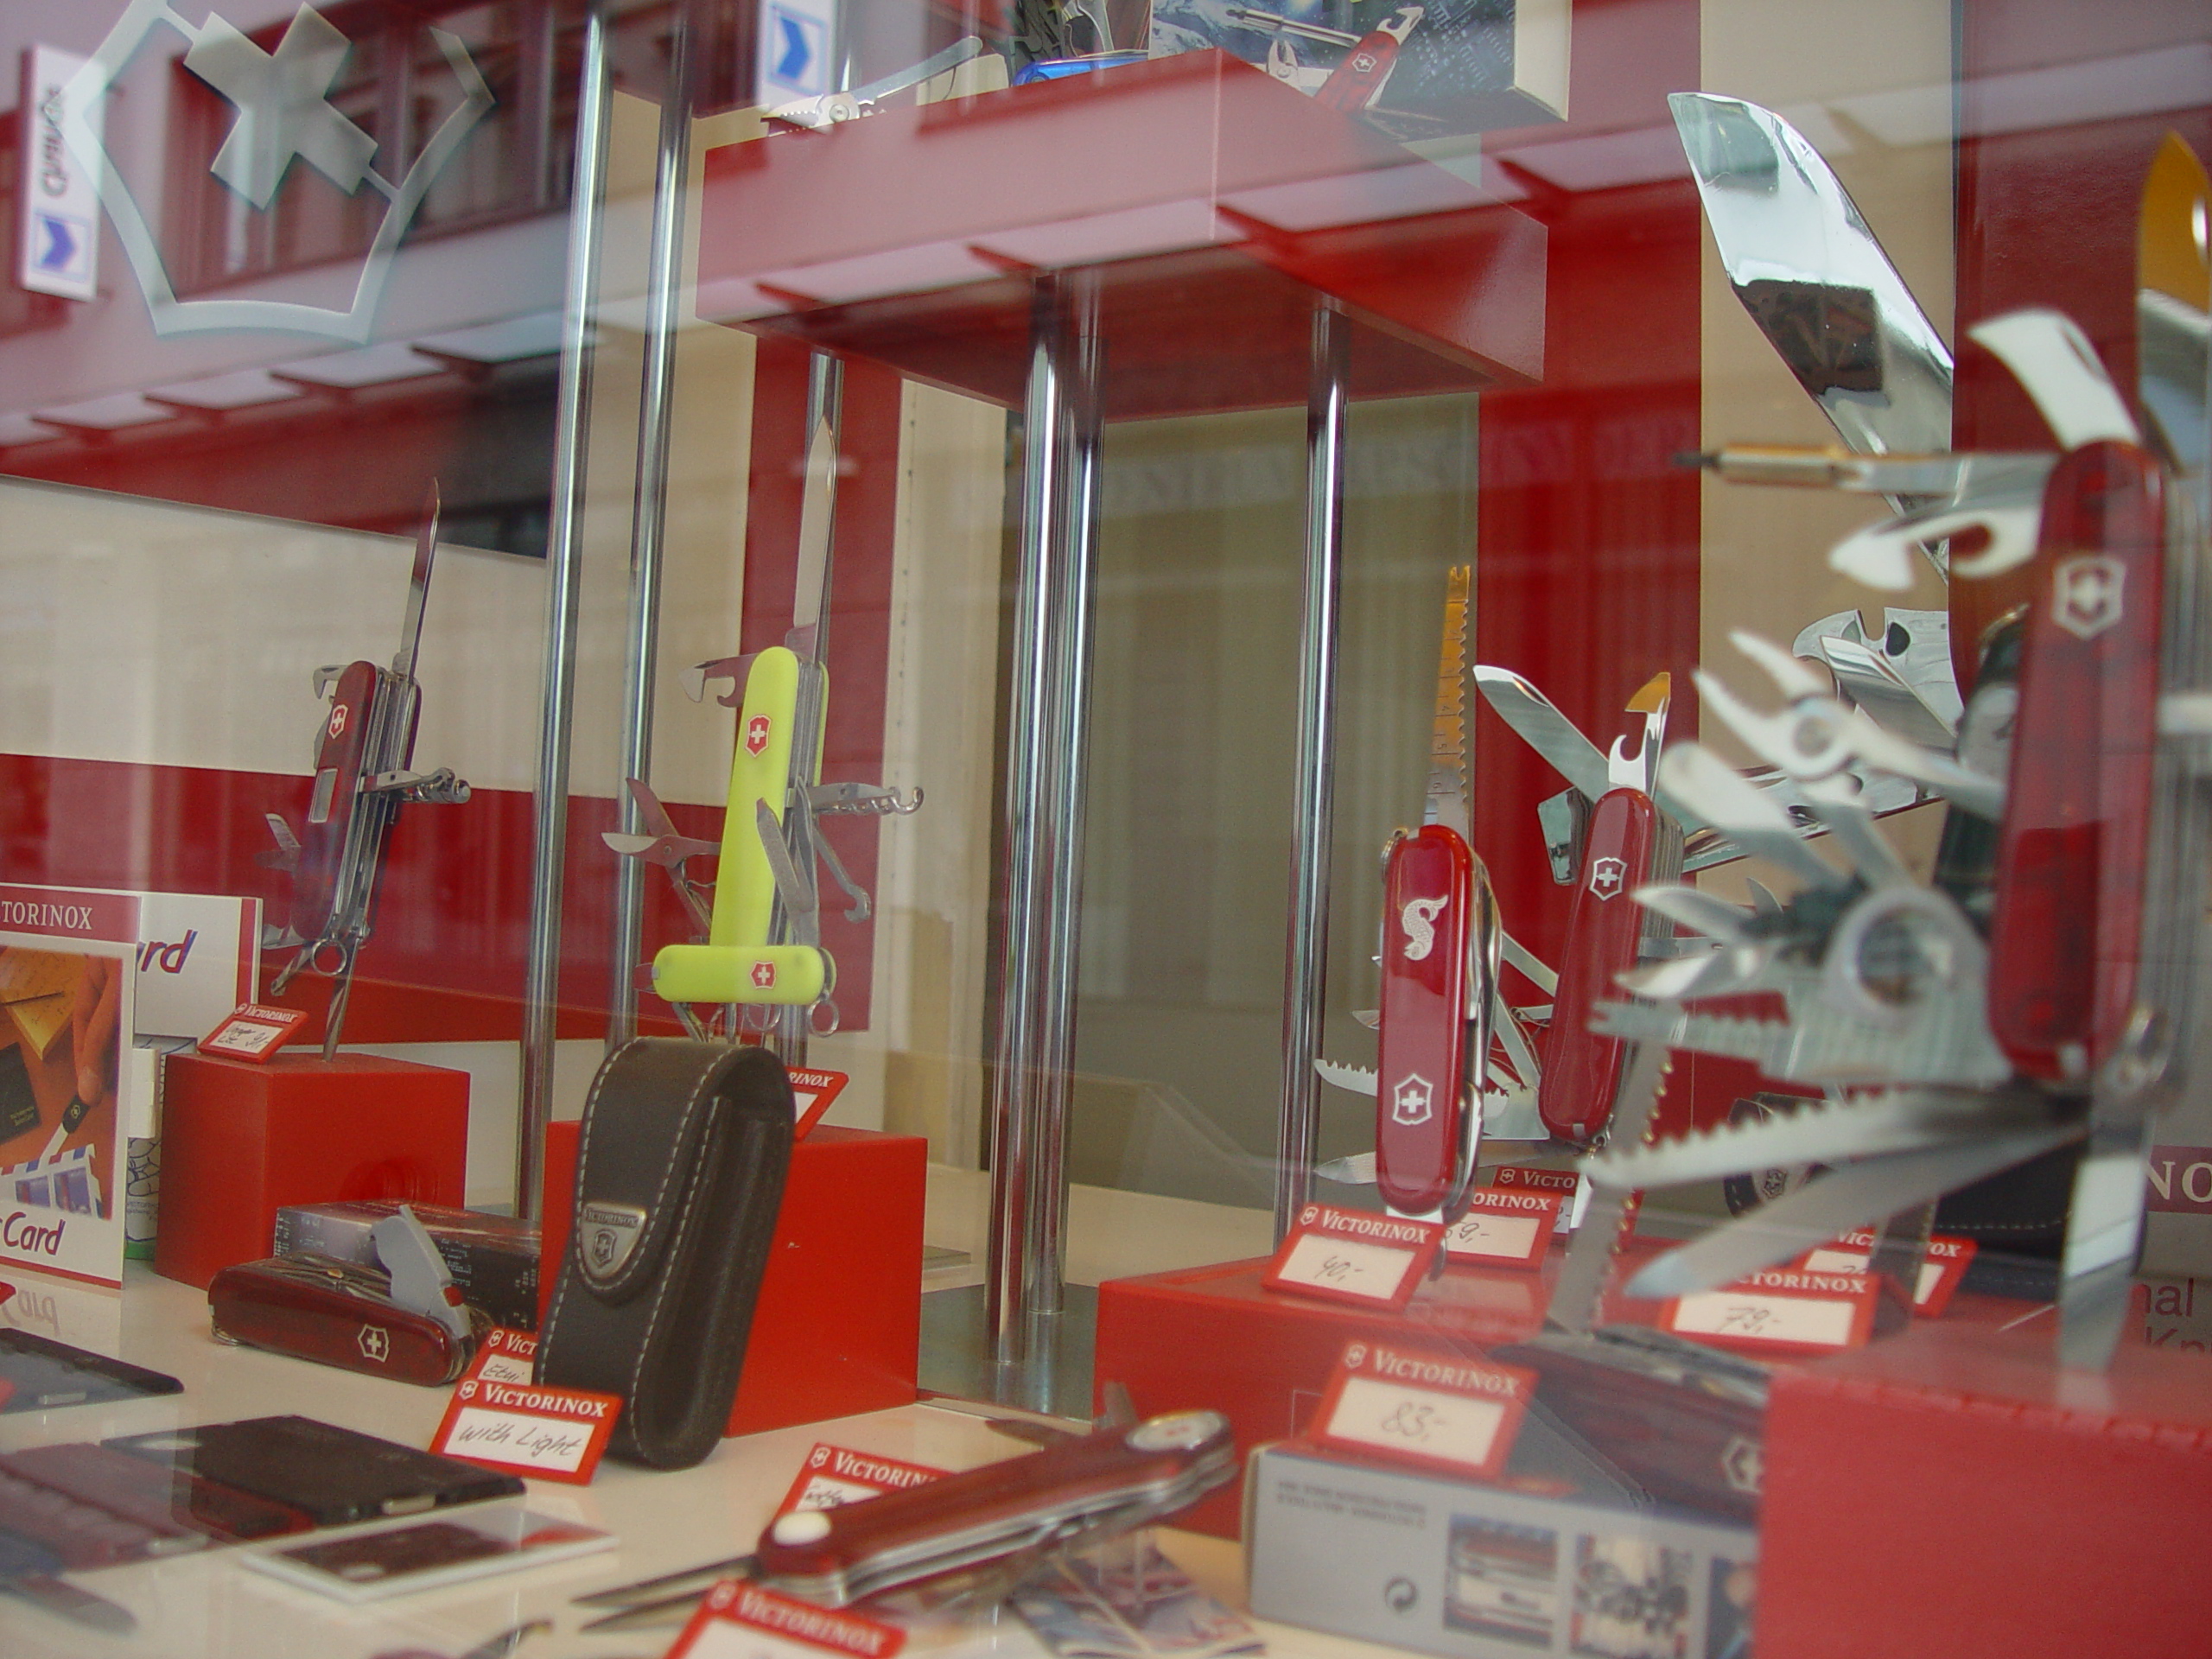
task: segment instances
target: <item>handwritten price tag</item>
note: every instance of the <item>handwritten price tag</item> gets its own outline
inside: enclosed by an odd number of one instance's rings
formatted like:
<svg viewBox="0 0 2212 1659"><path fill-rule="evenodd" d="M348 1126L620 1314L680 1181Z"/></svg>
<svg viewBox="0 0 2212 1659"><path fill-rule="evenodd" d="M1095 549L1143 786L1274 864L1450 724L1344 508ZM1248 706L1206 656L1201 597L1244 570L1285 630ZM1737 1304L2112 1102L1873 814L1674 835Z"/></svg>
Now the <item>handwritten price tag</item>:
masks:
<svg viewBox="0 0 2212 1659"><path fill-rule="evenodd" d="M537 1344L535 1336L502 1327L489 1332L466 1376L467 1379L512 1384L531 1384L534 1380L534 1363Z"/></svg>
<svg viewBox="0 0 2212 1659"><path fill-rule="evenodd" d="M588 1391L470 1378L458 1385L430 1450L518 1476L579 1484L589 1483L620 1411L619 1396Z"/></svg>
<svg viewBox="0 0 2212 1659"><path fill-rule="evenodd" d="M817 1442L810 1450L795 1481L774 1514L778 1516L798 1510L821 1510L909 1488L941 1478L946 1471Z"/></svg>
<svg viewBox="0 0 2212 1659"><path fill-rule="evenodd" d="M1978 1250L1978 1243L1966 1238L1931 1236L1918 1275L1913 1305L1914 1313L1926 1318L1942 1317ZM1816 1272L1864 1272L1867 1268L1873 1241L1872 1232L1860 1231L1845 1235L1832 1244L1808 1252L1794 1264L1798 1269Z"/></svg>
<svg viewBox="0 0 2212 1659"><path fill-rule="evenodd" d="M1346 1347L1315 1421L1314 1439L1362 1452L1493 1479L1502 1470L1537 1379L1531 1371L1450 1354L1356 1340Z"/></svg>
<svg viewBox="0 0 2212 1659"><path fill-rule="evenodd" d="M240 1004L195 1046L200 1052L258 1064L265 1062L296 1033L309 1017L304 1010L248 1004Z"/></svg>
<svg viewBox="0 0 2212 1659"><path fill-rule="evenodd" d="M749 1583L725 1580L709 1592L664 1659L818 1659L825 1652L864 1659L893 1659L906 1641L904 1630L854 1613L815 1606Z"/></svg>
<svg viewBox="0 0 2212 1659"><path fill-rule="evenodd" d="M1309 1204L1300 1211L1298 1224L1285 1239L1260 1282L1268 1288L1370 1306L1403 1308L1440 1247L1444 1229L1437 1224Z"/></svg>
<svg viewBox="0 0 2212 1659"><path fill-rule="evenodd" d="M1662 1316L1662 1328L1725 1346L1738 1346L1758 1351L1821 1352L1864 1345L1871 1332L1878 1287L1864 1274L1777 1269L1758 1273L1722 1289L1681 1297L1668 1304Z"/></svg>
<svg viewBox="0 0 2212 1659"><path fill-rule="evenodd" d="M1539 1268L1567 1196L1558 1193L1514 1188L1477 1188L1470 1196L1468 1213L1446 1231L1444 1244L1450 1259L1498 1267Z"/></svg>

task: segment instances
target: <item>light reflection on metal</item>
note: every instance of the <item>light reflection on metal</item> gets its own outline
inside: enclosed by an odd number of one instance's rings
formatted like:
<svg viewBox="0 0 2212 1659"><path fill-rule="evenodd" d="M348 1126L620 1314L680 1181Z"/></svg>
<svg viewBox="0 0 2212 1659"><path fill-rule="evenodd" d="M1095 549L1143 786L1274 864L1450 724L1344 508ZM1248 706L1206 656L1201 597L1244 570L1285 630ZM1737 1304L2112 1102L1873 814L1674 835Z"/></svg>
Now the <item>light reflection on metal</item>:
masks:
<svg viewBox="0 0 2212 1659"><path fill-rule="evenodd" d="M1065 1131L1073 1052L1087 720L1099 478L1101 350L1095 289L1080 277L1040 280L1033 312L1020 536L1017 562L1007 762L1005 887L996 955L1001 974L999 1025L992 1095L993 1200L986 1291L993 1392L1003 1402L1041 1406L1050 1399L1054 1339L1063 1302Z"/></svg>
<svg viewBox="0 0 2212 1659"><path fill-rule="evenodd" d="M62 129L72 154L96 178L101 201L148 305L154 330L162 336L233 330L305 333L359 344L368 340L397 249L435 180L497 101L461 38L435 27L428 29L461 89L461 101L429 135L413 164L396 182L366 166L356 141L364 136L302 78L302 52L319 64L328 59L334 29L312 7L300 6L274 59L217 14L196 24L165 0L132 0L71 84ZM259 135L238 149L226 142L215 175L255 206L264 206L294 154L304 156L349 189L365 183L387 200L346 309L268 299L178 299L156 234L91 121L133 60L163 25L185 38L185 63L240 106L238 133ZM302 43L279 71L275 66L296 35Z"/></svg>
<svg viewBox="0 0 2212 1659"><path fill-rule="evenodd" d="M692 121L690 106L695 34L689 6L677 7L661 108L648 269L639 428L632 502L626 701L617 785L628 778L650 781L660 590L667 513L667 474L673 415L672 385L685 192ZM636 1035L637 969L642 933L645 866L635 859L616 861L607 1046L608 1052ZM630 836L641 831L637 802L628 789L617 787L620 832Z"/></svg>
<svg viewBox="0 0 2212 1659"><path fill-rule="evenodd" d="M548 616L535 813L531 923L520 1063L521 1095L516 1156L515 1214L539 1220L546 1127L552 1117L569 772L588 434L593 348L591 308L597 285L602 229L607 115L609 97L605 20L595 9L587 16L576 107L576 146L567 268L567 300L561 322L561 362L548 544Z"/></svg>
<svg viewBox="0 0 2212 1659"><path fill-rule="evenodd" d="M1738 299L1852 448L1868 453L1942 451L1950 447L1953 359L1826 161L1786 120L1755 105L1703 93L1676 93L1669 99L1724 267Z"/></svg>
<svg viewBox="0 0 2212 1659"><path fill-rule="evenodd" d="M1275 1234L1280 1241L1311 1194L1319 1125L1319 1080L1315 1071L1325 1001L1330 859L1332 847L1333 747L1342 556L1349 324L1334 308L1323 305L1313 313L1307 427L1307 491L1292 834L1292 877L1286 955L1281 1086L1274 1205Z"/></svg>

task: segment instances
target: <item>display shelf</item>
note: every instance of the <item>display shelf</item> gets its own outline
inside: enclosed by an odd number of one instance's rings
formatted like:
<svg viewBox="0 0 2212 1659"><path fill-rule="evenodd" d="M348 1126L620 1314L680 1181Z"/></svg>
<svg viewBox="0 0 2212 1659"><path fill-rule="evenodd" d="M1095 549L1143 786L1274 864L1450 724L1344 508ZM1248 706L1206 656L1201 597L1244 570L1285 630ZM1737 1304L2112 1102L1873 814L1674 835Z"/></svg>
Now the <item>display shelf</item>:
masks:
<svg viewBox="0 0 2212 1659"><path fill-rule="evenodd" d="M1209 51L915 109L890 110L825 133L787 131L709 151L700 202L699 315L887 364L907 376L1009 406L1020 404L1028 371L1033 277L1078 267L1095 273L1109 362L1103 413L1110 420L1303 403L1307 391L1312 309L1325 299L1354 321L1350 388L1355 398L1529 384L1542 370L1546 231L1505 200L1233 60Z"/></svg>
<svg viewBox="0 0 2212 1659"><path fill-rule="evenodd" d="M612 1553L353 1611L246 1572L225 1548L76 1576L86 1587L134 1611L141 1625L137 1637L112 1638L0 1599L0 1650L10 1659L366 1659L411 1649L457 1653L534 1616L552 1619L557 1630L522 1649L525 1659L596 1659L662 1651L673 1630L584 1637L576 1630L593 1613L569 1605L575 1594L747 1550L788 1488L807 1449L820 1440L936 1466L963 1469L1027 1452L1028 1445L992 1431L976 1410L919 1404L728 1440L698 1468L664 1474L607 1463L588 1488L531 1482L528 1502L542 1510L616 1532L622 1544ZM419 1446L429 1444L450 1391L414 1388L212 1341L202 1295L132 1263L120 1295L23 1274L6 1317L65 1340L173 1373L186 1383L181 1395L0 1417L0 1451L292 1411ZM1160 1534L1162 1548L1223 1600L1242 1607L1242 1552L1198 1535L1169 1529ZM1009 1614L936 1651L1042 1659L1048 1651ZM1280 1626L1261 1626L1270 1653L1289 1659L1344 1659L1388 1651Z"/></svg>

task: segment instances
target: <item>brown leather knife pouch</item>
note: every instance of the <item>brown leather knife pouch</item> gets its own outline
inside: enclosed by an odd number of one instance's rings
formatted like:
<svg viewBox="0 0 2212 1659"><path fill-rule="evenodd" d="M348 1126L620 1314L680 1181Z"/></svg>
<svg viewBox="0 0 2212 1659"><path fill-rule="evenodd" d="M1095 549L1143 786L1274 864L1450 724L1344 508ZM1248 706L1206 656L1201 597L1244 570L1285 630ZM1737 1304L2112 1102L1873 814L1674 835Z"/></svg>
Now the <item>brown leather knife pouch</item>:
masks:
<svg viewBox="0 0 2212 1659"><path fill-rule="evenodd" d="M746 1351L750 1320L775 1229L793 1141L794 1103L785 1066L766 1049L668 1039L637 1039L609 1057L593 1084L581 1130L574 1229L538 1346L535 1376L540 1383L616 1394L624 1404L607 1449L621 1459L658 1468L686 1468L703 1459L725 1432Z"/></svg>

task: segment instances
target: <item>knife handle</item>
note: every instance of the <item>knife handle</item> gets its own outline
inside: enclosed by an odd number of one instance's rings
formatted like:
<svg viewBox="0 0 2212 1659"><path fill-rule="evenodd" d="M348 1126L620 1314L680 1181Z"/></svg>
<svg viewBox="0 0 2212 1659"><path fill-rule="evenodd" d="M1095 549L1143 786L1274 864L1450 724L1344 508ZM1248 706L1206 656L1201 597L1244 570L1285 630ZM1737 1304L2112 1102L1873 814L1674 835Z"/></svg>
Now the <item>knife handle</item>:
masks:
<svg viewBox="0 0 2212 1659"><path fill-rule="evenodd" d="M1618 995L1614 976L1636 966L1646 917L1630 894L1649 880L1659 838L1657 811L1650 798L1640 790L1621 786L1603 795L1592 809L1579 884L1570 909L1566 950L1545 1044L1538 1095L1538 1115L1554 1137L1586 1147L1605 1128L1619 1083L1624 1046L1621 1040L1592 1033L1590 1025L1595 1003Z"/></svg>
<svg viewBox="0 0 2212 1659"><path fill-rule="evenodd" d="M1356 113L1367 108L1389 79L1400 49L1399 41L1378 29L1369 33L1348 51L1345 57L1313 96L1319 106L1346 113Z"/></svg>
<svg viewBox="0 0 2212 1659"><path fill-rule="evenodd" d="M834 1605L952 1571L979 1567L1051 1545L1105 1517L1119 1516L1137 1525L1172 1514L1234 1476L1236 1463L1230 1424L1217 1411L1195 1410L1156 1416L1135 1426L1108 1427L1052 1447L826 1510L798 1510L778 1517L761 1535L755 1556L760 1577L773 1586Z"/></svg>
<svg viewBox="0 0 2212 1659"><path fill-rule="evenodd" d="M1467 944L1473 893L1473 857L1465 840L1448 827L1433 823L1394 842L1385 866L1385 921L1382 951L1376 1131L1376 1180L1382 1198L1398 1214L1425 1217L1439 1210L1452 1191L1466 1127Z"/></svg>
<svg viewBox="0 0 2212 1659"><path fill-rule="evenodd" d="M1990 937L1988 1009L1993 1036L2021 1073L2046 1080L2088 1076L2113 1051L2134 1004L2152 785L2164 594L2164 478L2152 458L2136 446L2106 440L2080 447L2060 460L2046 485L2031 608L2027 618Z"/></svg>

